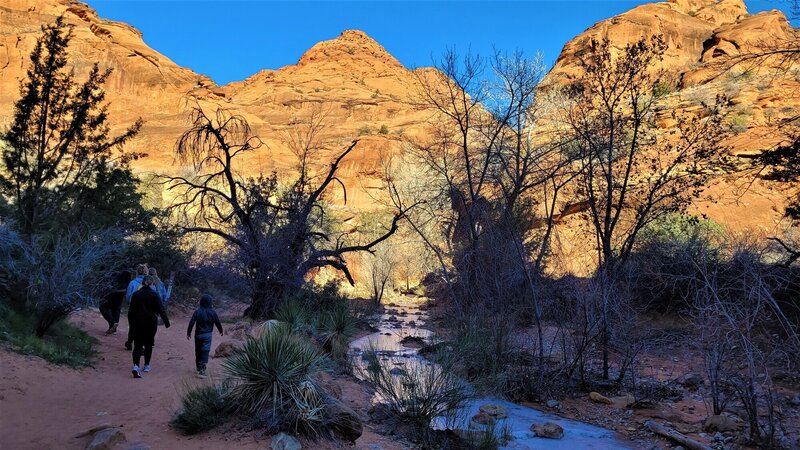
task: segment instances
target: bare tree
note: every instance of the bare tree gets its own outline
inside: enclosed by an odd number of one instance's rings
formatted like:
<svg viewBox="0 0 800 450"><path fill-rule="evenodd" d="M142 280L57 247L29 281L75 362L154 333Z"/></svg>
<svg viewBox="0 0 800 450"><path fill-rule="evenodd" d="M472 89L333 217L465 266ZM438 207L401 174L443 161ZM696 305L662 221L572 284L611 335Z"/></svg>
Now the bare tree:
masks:
<svg viewBox="0 0 800 450"><path fill-rule="evenodd" d="M653 116L657 77L650 68L659 63L666 47L661 37L654 36L626 46L619 56L614 56L608 39L592 42L591 51L580 59L581 74L565 90L571 101L564 114L564 121L574 137L581 167L580 187L587 200L598 251L598 277L609 292L603 294L602 319L603 375L608 379L608 357L611 317L616 301L612 287L620 270L630 256L640 231L648 224L666 214L684 209L701 191L705 183L723 159L718 143L720 133L719 118L714 108L708 106L707 117L679 117L677 131L667 134L658 132Z"/></svg>
<svg viewBox="0 0 800 450"><path fill-rule="evenodd" d="M427 208L421 208L411 220L413 228L423 234L425 229L440 230L441 236L423 236L439 258L445 272L452 270L455 278L446 277L458 311L473 307L496 309L506 308L513 299L529 298L549 248L548 244L563 185L561 174L572 169L561 145L549 143L534 132L536 117L536 88L544 72L540 58L527 59L520 53L505 55L498 52L488 59L469 54L462 58L454 51L448 51L438 63L436 71L419 72L421 105L431 111L430 138L412 141L412 151L427 177ZM540 226L546 230L531 242L532 230ZM538 220L529 213L543 209L545 220ZM493 70L495 82L486 81L487 68Z"/></svg>
<svg viewBox="0 0 800 450"><path fill-rule="evenodd" d="M332 185L339 185L346 195L343 184L336 174L341 163L356 146L358 141L354 141L335 157L327 168L318 174L312 170L310 163L319 153L318 139L321 123L315 115L306 130L293 133L295 140L288 142L298 158L298 174L294 181L283 189L276 175L245 178L238 173L236 164L241 156L261 146L261 142L252 132L245 118L222 109L210 115L196 102L191 115L192 126L178 140L176 151L179 160L192 162L198 174L195 178L185 177L167 177L168 189L179 192L179 198L172 206L172 210L181 214L187 222L186 232L214 235L236 251L244 273L250 282L252 303L245 314L255 318L272 317L279 302L303 284L308 273L315 268L330 267L343 274L351 284L355 283L344 257L349 253L372 252L373 247L389 238L396 230L407 209L398 209L389 226L377 237L366 243L349 243L345 233L334 236L322 226L325 220L324 195Z"/></svg>

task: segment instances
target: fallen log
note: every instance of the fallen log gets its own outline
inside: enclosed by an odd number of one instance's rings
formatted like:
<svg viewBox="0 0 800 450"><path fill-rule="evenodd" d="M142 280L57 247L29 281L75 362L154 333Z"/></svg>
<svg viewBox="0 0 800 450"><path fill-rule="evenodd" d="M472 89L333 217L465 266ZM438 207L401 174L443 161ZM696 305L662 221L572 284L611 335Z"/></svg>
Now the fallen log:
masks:
<svg viewBox="0 0 800 450"><path fill-rule="evenodd" d="M667 427L652 420L648 420L644 424L645 427L656 434L672 440L691 450L712 450L711 447L693 439L673 429Z"/></svg>

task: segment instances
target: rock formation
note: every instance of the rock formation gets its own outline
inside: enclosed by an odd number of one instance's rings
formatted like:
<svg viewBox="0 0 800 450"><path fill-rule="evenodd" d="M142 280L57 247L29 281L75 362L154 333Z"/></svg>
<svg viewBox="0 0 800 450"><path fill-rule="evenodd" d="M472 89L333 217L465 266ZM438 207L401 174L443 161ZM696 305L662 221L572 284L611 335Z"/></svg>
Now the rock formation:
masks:
<svg viewBox="0 0 800 450"><path fill-rule="evenodd" d="M196 97L201 104L229 108L243 114L266 144L241 165L249 173L277 171L283 174L294 165L294 156L285 142L287 131L313 114L324 115L331 126L325 135L326 146L318 160L323 162L356 136L361 141L339 172L348 188L348 207L361 210L377 207L369 191L378 189L381 155L403 152L403 137L425 135L427 114L415 105L419 87L415 72L407 69L375 41L361 31L350 30L333 39L315 44L295 64L276 70L264 70L240 82L219 86L207 77L179 66L144 43L141 33L127 24L102 19L88 5L72 0L4 0L0 8L0 126L7 125L28 58L42 25L63 14L75 33L69 50L78 80L84 77L94 62L114 71L106 86L111 120L120 130L141 116L146 122L141 134L128 148L150 155L134 163L136 171L177 173L187 169L173 161L174 141L187 126L188 96ZM542 85L542 90L567 81L578 72L578 57L590 50L591 40L608 37L616 49L653 33L663 35L668 45L662 68L674 92L662 99L660 123L665 129L671 126L668 110L677 109L690 111L704 101L711 101L719 94L725 94L729 103L729 124L737 133L729 143L736 153L745 156L776 142L775 124L798 113L800 86L797 66L777 71L771 62L765 69L772 76L754 75L739 68L721 73L719 66L733 56L784 42L797 42L798 33L778 10L749 16L742 0L672 0L640 6L596 24L568 43ZM694 205L696 210L735 228L754 227L772 230L782 213L782 194L773 186L758 182L742 195L736 185L720 178L710 188L721 204Z"/></svg>

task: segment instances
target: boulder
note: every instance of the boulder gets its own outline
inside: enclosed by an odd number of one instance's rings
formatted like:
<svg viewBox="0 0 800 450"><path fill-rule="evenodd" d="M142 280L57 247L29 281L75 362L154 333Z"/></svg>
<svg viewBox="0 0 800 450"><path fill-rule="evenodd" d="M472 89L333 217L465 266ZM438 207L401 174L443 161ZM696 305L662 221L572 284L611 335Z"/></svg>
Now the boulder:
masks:
<svg viewBox="0 0 800 450"><path fill-rule="evenodd" d="M120 428L116 427L106 428L98 431L93 435L92 439L86 447L86 450L110 450L117 444L125 441L126 437Z"/></svg>
<svg viewBox="0 0 800 450"><path fill-rule="evenodd" d="M496 424L496 419L491 415L483 411L479 411L476 415L472 417L471 421L470 426L474 428L480 428L484 426L492 426Z"/></svg>
<svg viewBox="0 0 800 450"><path fill-rule="evenodd" d="M105 423L98 425L91 428L74 436L74 438L81 438L93 435L99 431L109 428L114 428L115 426L110 423Z"/></svg>
<svg viewBox="0 0 800 450"><path fill-rule="evenodd" d="M326 409L330 419L330 429L339 437L343 440L351 442L355 442L363 433L363 425L357 414L349 407L339 400L331 396L326 396Z"/></svg>
<svg viewBox="0 0 800 450"><path fill-rule="evenodd" d="M712 415L707 418L704 423L703 429L708 432L726 432L738 430L739 426L738 424L728 417L723 415Z"/></svg>
<svg viewBox="0 0 800 450"><path fill-rule="evenodd" d="M610 405L614 402L610 399L597 392L591 392L589 395L590 400L595 403L606 404Z"/></svg>
<svg viewBox="0 0 800 450"><path fill-rule="evenodd" d="M610 399L613 405L618 406L616 407L626 408L634 404L636 401L634 396L629 394L624 394L624 395L612 397Z"/></svg>
<svg viewBox="0 0 800 450"><path fill-rule="evenodd" d="M537 437L552 439L560 439L564 436L564 432L563 428L559 425L551 422L546 422L542 424L538 424L534 423L530 428L531 431L536 434Z"/></svg>
<svg viewBox="0 0 800 450"><path fill-rule="evenodd" d="M507 410L503 407L498 405L490 404L484 404L479 407L480 412L483 412L491 416L495 419L505 419L507 416Z"/></svg>
<svg viewBox="0 0 800 450"><path fill-rule="evenodd" d="M216 348L214 352L214 358L224 358L229 357L240 347L233 341L226 341L219 344Z"/></svg>
<svg viewBox="0 0 800 450"><path fill-rule="evenodd" d="M272 438L271 447L272 450L301 450L302 446L298 440L292 436L285 433L280 433Z"/></svg>
<svg viewBox="0 0 800 450"><path fill-rule="evenodd" d="M704 381L703 377L699 374L695 373L688 373L678 379L679 384L685 388L689 389L691 391L695 391L702 385Z"/></svg>

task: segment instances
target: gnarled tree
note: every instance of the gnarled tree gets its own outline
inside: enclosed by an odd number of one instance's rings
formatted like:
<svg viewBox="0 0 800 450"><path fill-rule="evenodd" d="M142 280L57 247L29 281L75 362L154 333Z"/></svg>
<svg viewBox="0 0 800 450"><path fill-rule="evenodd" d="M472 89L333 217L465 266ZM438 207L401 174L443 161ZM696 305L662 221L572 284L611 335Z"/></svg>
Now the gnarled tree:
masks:
<svg viewBox="0 0 800 450"><path fill-rule="evenodd" d="M330 267L343 274L351 284L355 282L348 268L345 256L350 253L371 252L374 246L387 239L395 232L406 211L400 208L384 232L367 243L348 243L344 234L335 237L322 226L326 218L323 197L332 185L345 186L337 176L339 166L356 146L358 141L354 141L333 159L328 168L316 176L309 168L310 154L318 151L316 140L319 124L313 117L306 133L295 133L296 141L289 143L298 158L297 176L292 184L282 187L276 174L246 178L237 172L237 163L242 155L261 147L262 142L253 134L246 118L219 108L210 116L197 102L191 112L192 126L178 139L176 151L179 160L192 162L197 172L195 177L167 177L168 189L179 192L178 200L172 205L172 210L181 214L187 223L185 231L189 233L202 233L218 237L234 251L251 286L251 304L245 314L260 319L272 317L279 303L301 286L312 269Z"/></svg>

